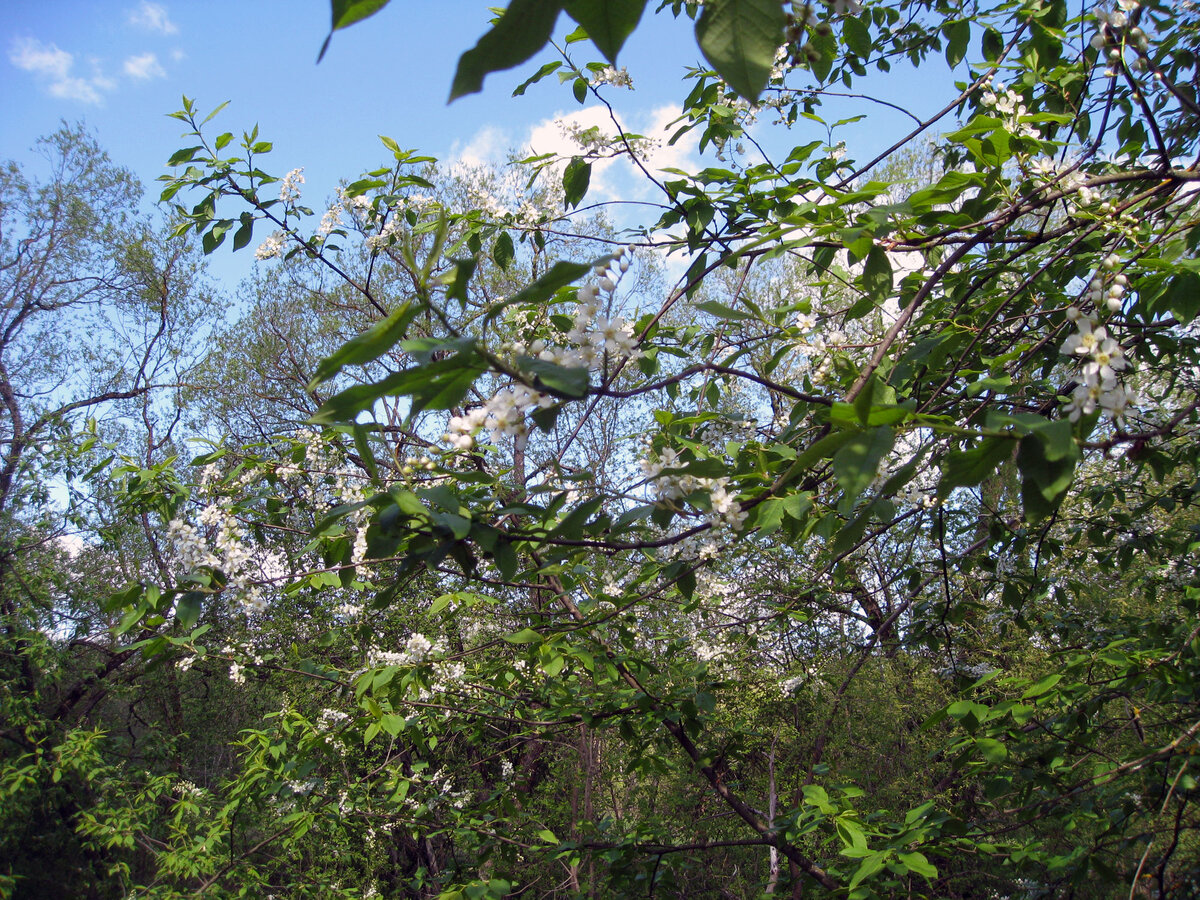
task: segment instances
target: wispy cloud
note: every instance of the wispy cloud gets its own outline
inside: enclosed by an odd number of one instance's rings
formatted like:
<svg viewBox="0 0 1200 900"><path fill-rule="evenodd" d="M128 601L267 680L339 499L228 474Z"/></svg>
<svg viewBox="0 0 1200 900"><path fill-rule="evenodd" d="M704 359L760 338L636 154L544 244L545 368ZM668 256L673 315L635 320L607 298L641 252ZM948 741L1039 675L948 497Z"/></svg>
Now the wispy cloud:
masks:
<svg viewBox="0 0 1200 900"><path fill-rule="evenodd" d="M74 55L51 44L45 44L33 38L16 39L10 48L9 59L14 66L32 73L47 84L47 89L52 96L98 105L104 101L100 91L112 89L112 81L98 73L93 78L84 78L73 74Z"/></svg>
<svg viewBox="0 0 1200 900"><path fill-rule="evenodd" d="M128 57L123 64L124 73L133 79L144 80L165 77L166 72L159 63L156 55L150 51L140 55Z"/></svg>
<svg viewBox="0 0 1200 900"><path fill-rule="evenodd" d="M128 18L129 23L137 27L167 35L177 34L179 30L177 25L170 20L166 7L160 4L144 0L137 9L130 11Z"/></svg>

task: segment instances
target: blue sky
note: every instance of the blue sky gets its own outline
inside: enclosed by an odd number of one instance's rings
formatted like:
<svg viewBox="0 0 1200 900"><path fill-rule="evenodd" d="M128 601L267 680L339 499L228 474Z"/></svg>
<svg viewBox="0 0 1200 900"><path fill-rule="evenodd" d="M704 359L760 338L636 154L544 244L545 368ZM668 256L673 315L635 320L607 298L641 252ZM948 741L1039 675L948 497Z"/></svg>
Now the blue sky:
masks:
<svg viewBox="0 0 1200 900"><path fill-rule="evenodd" d="M487 27L487 3L476 0L444 0L435 4L397 0L372 19L336 34L323 63L314 63L329 23L329 0L174 0L48 0L36 3L6 3L5 27L0 33L0 157L26 161L36 137L53 131L61 120L86 122L115 161L130 168L152 187L171 153L183 145L180 123L166 117L187 93L207 110L228 99L231 103L213 125L238 133L258 123L263 138L275 142L269 164L281 174L297 166L305 167L306 197L317 208L341 178L352 177L387 160L378 134L445 160L502 161L508 149L547 151L563 146L555 120L565 115L585 126L598 120L598 112L583 110L553 76L514 100L511 89L542 62L554 58L551 50L514 71L490 75L481 94L445 103L457 59ZM647 134L669 122L689 87L680 80L684 68L699 61L689 22L649 14L621 56L634 78L634 92L613 91L626 128ZM903 118L871 105L836 110L833 117L868 111L872 120L845 132L853 155L865 158L906 124ZM939 91L901 71L871 86L889 98L933 109L953 93L952 76L942 67L936 75ZM234 278L252 264L244 252L238 262L222 260L217 269L222 278ZM694 148L682 146L657 160L663 166L694 161ZM572 48L579 64L599 57L586 43ZM606 186L611 197L621 194L621 181L613 171ZM824 136L811 129L791 136L797 144Z"/></svg>

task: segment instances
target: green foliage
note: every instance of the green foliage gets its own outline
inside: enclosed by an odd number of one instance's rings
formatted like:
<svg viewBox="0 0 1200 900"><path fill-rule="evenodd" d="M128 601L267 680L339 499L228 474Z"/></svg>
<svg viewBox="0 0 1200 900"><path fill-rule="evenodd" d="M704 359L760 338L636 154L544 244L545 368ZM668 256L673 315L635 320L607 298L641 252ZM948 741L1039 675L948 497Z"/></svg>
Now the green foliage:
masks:
<svg viewBox="0 0 1200 900"><path fill-rule="evenodd" d="M258 130L213 136L190 99L176 115L190 130L162 196L206 252L270 224L246 317L219 332L185 396L206 451L192 461L133 420L122 442L51 416L60 446L23 475L0 580L5 619L1 839L9 894L55 853L101 895L502 897L537 891L556 896L1129 896L1186 896L1195 889L1200 614L1195 293L1195 155L1195 14L1161 3L1076 15L1063 4L832 3L812 6L717 0L662 8L691 17L711 71L695 70L674 138L693 132L707 164L647 180L661 205L621 234L584 204L596 158L637 152L630 135L517 164L520 177L450 175L384 137L388 163L353 180L319 227L292 177L270 174ZM955 70L944 116L920 125L881 159L859 164L820 113L831 89L857 93L897 61ZM460 62L455 97L543 50L565 8L610 64L641 19L644 3L512 3ZM556 73L577 99L608 91L606 62L576 62L577 40L516 90ZM779 159L753 157L741 148L761 99L804 139ZM37 481L81 475L88 488L62 519ZM79 558L36 537L66 519L88 536ZM334 5L335 29L378 10L376 3ZM679 260L669 283L660 254Z"/></svg>

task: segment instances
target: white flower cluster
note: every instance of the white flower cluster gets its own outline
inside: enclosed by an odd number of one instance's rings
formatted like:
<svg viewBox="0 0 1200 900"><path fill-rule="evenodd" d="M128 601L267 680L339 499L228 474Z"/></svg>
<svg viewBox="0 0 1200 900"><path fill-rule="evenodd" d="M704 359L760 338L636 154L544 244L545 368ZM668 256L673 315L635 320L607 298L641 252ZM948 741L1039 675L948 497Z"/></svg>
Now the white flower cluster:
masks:
<svg viewBox="0 0 1200 900"><path fill-rule="evenodd" d="M836 16L840 16L848 13L856 15L862 13L862 4L857 0L825 0L832 8L832 13Z"/></svg>
<svg viewBox="0 0 1200 900"><path fill-rule="evenodd" d="M910 482L896 495L896 499L907 505L927 509L937 506L938 502L935 494Z"/></svg>
<svg viewBox="0 0 1200 900"><path fill-rule="evenodd" d="M438 648L421 633L413 633L409 638L403 650L398 652L381 650L373 648L368 652L368 664L372 667L397 666L412 666L419 665L431 656Z"/></svg>
<svg viewBox="0 0 1200 900"><path fill-rule="evenodd" d="M1108 67L1105 72L1106 77L1116 77L1118 65L1123 57L1122 44L1131 46L1143 54L1148 50L1149 40L1144 31L1138 27L1129 28L1129 15L1139 8L1139 0L1117 0L1115 8L1110 10L1098 5L1093 11L1097 24L1097 29L1090 42L1092 47L1102 53L1107 51ZM1138 55L1133 59L1132 67L1142 71L1147 65L1144 55Z"/></svg>
<svg viewBox="0 0 1200 900"><path fill-rule="evenodd" d="M259 247L255 250L255 258L260 261L264 261L277 257L281 255L286 242L287 236L284 232L277 230L267 237Z"/></svg>
<svg viewBox="0 0 1200 900"><path fill-rule="evenodd" d="M185 520L175 518L168 525L168 536L174 547L179 566L186 572L205 567L222 570L228 578L226 589L234 592L247 615L265 611L267 604L261 588L256 582L252 555L243 540L242 528L235 517L225 508L217 504L211 504L202 511L200 524L216 532L214 552L197 529Z"/></svg>
<svg viewBox="0 0 1200 900"><path fill-rule="evenodd" d="M1072 422L1094 412L1098 406L1118 424L1123 424L1126 412L1137 403L1135 392L1120 381L1120 374L1130 366L1119 342L1109 336L1107 327L1099 324L1097 312L1084 313L1077 305L1067 308L1067 319L1077 328L1062 345L1061 354L1083 360L1080 374L1083 381L1074 389L1071 400L1063 407ZM1106 281L1102 273L1090 282L1086 297L1097 310L1104 308L1113 313L1120 310L1127 280L1123 273L1115 273ZM1113 271L1120 262L1116 255L1109 255L1103 262L1102 270Z"/></svg>
<svg viewBox="0 0 1200 900"><path fill-rule="evenodd" d="M317 725L318 729L322 731L329 731L338 727L349 720L348 714L342 711L331 708L323 708L318 718Z"/></svg>
<svg viewBox="0 0 1200 900"><path fill-rule="evenodd" d="M394 206L386 212L386 216L378 232L367 237L364 242L368 250L377 251L384 249L391 245L395 237L407 223L404 214L408 208L419 212L437 203L431 198L422 194L415 194L397 200ZM360 204L356 205L356 212L360 211L369 217L372 210L369 203L364 206ZM354 200L359 201L366 199L361 197Z"/></svg>
<svg viewBox="0 0 1200 900"><path fill-rule="evenodd" d="M597 265L593 272L597 282L580 288L572 326L565 336L571 346L555 347L538 338L529 343L513 342L504 348L514 356L529 356L567 368L603 371L610 362L637 359L641 354L632 322L619 315L599 315L601 292L607 295L610 304L620 278L630 267L630 248L622 247L609 265ZM471 450L475 443L474 434L485 427L496 441L501 437L520 437L528 432L527 414L536 409L550 407L555 402L551 396L522 384L501 387L484 405L450 418L443 440L457 450Z"/></svg>
<svg viewBox="0 0 1200 900"><path fill-rule="evenodd" d="M194 800L202 799L205 793L204 789L200 788L192 782L187 780L180 780L174 787L175 792L183 799Z"/></svg>
<svg viewBox="0 0 1200 900"><path fill-rule="evenodd" d="M299 200L301 192L299 186L305 182L302 167L291 170L285 177L281 184L279 196L280 202L289 203Z"/></svg>
<svg viewBox="0 0 1200 900"><path fill-rule="evenodd" d="M347 200L344 189L339 187L337 198L323 215L316 233L322 238L326 237L343 224L342 216L346 209Z"/></svg>
<svg viewBox="0 0 1200 900"><path fill-rule="evenodd" d="M989 81L988 88L983 94L980 101L983 106L991 109L1007 120L1009 131L1015 136L1036 139L1040 139L1041 135L1031 124L1020 120L1029 115L1022 95L1006 87L1001 81L992 86Z"/></svg>
<svg viewBox="0 0 1200 900"><path fill-rule="evenodd" d="M639 461L639 466L652 485L657 498L663 501L674 502L698 491L709 492L710 522L714 527L725 525L736 531L742 527L747 516L733 493L728 490L729 478L698 478L687 474L663 475L663 471L684 467L677 451L668 447L660 451L657 459L646 458Z"/></svg>
<svg viewBox="0 0 1200 900"><path fill-rule="evenodd" d="M590 83L594 86L609 84L618 87L623 87L633 90L633 85L631 77L624 65L619 69L612 66L607 66L595 75Z"/></svg>

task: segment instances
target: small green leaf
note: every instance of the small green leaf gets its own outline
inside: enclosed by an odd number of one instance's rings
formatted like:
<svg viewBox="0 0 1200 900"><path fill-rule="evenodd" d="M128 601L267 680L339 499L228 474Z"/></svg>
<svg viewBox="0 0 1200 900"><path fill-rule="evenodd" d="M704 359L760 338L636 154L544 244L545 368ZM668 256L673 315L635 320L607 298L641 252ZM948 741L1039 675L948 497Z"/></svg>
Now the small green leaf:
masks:
<svg viewBox="0 0 1200 900"><path fill-rule="evenodd" d="M347 27L371 16L388 4L389 0L331 0L331 29L324 41L318 55L317 62L320 63L328 49L334 32Z"/></svg>
<svg viewBox="0 0 1200 900"><path fill-rule="evenodd" d="M876 852L865 858L853 875L848 885L849 890L852 891L865 880L878 872L884 867L887 857L886 852Z"/></svg>
<svg viewBox="0 0 1200 900"><path fill-rule="evenodd" d="M331 0L331 6L332 30L340 30L365 19L373 15L386 6L389 0Z"/></svg>
<svg viewBox="0 0 1200 900"><path fill-rule="evenodd" d="M413 415L424 409L450 409L460 402L476 379L487 369L487 365L474 352L463 352L450 357L400 371L378 382L350 387L327 400L309 420L313 424L353 423L359 413L369 409L380 399L387 396L411 396Z"/></svg>
<svg viewBox="0 0 1200 900"><path fill-rule="evenodd" d="M196 623L201 613L205 594L199 591L188 591L179 598L176 605L175 616L181 627L188 630Z"/></svg>
<svg viewBox="0 0 1200 900"><path fill-rule="evenodd" d="M842 35L847 48L860 57L867 57L870 53L872 42L869 29L861 17L854 16L846 16L842 23Z"/></svg>
<svg viewBox="0 0 1200 900"><path fill-rule="evenodd" d="M1000 56L1003 51L1004 45L1003 37L998 31L991 27L987 27L983 33L981 46L984 59L990 62L995 62Z"/></svg>
<svg viewBox="0 0 1200 900"><path fill-rule="evenodd" d="M570 208L577 207L587 192L590 184L591 164L580 157L574 157L565 168L563 175L564 201L565 205Z"/></svg>
<svg viewBox="0 0 1200 900"><path fill-rule="evenodd" d="M947 43L945 53L948 65L953 69L958 66L965 56L970 41L970 22L966 18L944 26L947 37Z"/></svg>
<svg viewBox="0 0 1200 900"><path fill-rule="evenodd" d="M520 356L517 361L519 369L534 376L534 386L540 390L564 399L576 399L586 396L589 386L589 371L585 368L568 368L534 357Z"/></svg>
<svg viewBox="0 0 1200 900"><path fill-rule="evenodd" d="M1060 673L1055 673L1046 676L1040 679L1028 688L1022 695L1021 699L1027 699L1043 695L1056 685L1064 676Z"/></svg>
<svg viewBox="0 0 1200 900"><path fill-rule="evenodd" d="M492 254L493 259L502 270L507 270L515 258L515 247L511 235L506 231L501 231L493 245Z"/></svg>
<svg viewBox="0 0 1200 900"><path fill-rule="evenodd" d="M867 255L861 282L867 295L875 306L879 306L891 296L893 287L893 273L890 259L886 251L877 245L873 245Z"/></svg>
<svg viewBox="0 0 1200 900"><path fill-rule="evenodd" d="M536 643L542 641L542 635L531 628L525 628L520 631L510 635L505 636L504 640L513 644L521 644Z"/></svg>
<svg viewBox="0 0 1200 900"><path fill-rule="evenodd" d="M932 864L928 860L921 852L901 852L897 854L898 860L907 867L909 871L930 879L936 878L938 874L936 867Z"/></svg>

